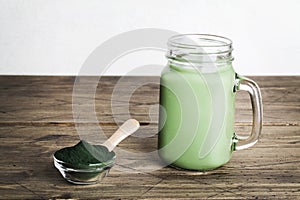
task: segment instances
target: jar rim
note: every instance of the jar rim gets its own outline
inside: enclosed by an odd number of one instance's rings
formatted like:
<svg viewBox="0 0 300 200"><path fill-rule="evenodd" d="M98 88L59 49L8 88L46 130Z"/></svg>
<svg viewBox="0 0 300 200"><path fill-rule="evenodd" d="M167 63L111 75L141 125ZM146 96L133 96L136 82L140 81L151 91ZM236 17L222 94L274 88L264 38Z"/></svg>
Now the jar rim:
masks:
<svg viewBox="0 0 300 200"><path fill-rule="evenodd" d="M215 47L227 47L231 48L232 44L232 40L226 37L210 34L203 34L193 33L191 34L183 34L175 35L169 38L168 42L168 46L171 46L183 48L197 48L202 47L206 48ZM185 43L181 41L185 39ZM186 43L189 42L191 43Z"/></svg>
<svg viewBox="0 0 300 200"><path fill-rule="evenodd" d="M218 62L227 62L233 60L232 53L233 49L231 40L225 37L216 35L208 34L178 34L180 35L175 35L169 38L168 43L168 50L166 56L168 59L183 62L207 63Z"/></svg>

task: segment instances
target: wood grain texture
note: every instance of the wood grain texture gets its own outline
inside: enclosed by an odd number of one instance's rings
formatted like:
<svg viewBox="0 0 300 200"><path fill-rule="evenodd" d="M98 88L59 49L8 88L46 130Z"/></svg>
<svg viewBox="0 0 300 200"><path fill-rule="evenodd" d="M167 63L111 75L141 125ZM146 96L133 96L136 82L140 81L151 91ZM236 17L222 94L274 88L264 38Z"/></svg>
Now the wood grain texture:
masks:
<svg viewBox="0 0 300 200"><path fill-rule="evenodd" d="M299 90L300 78L296 76L292 77L252 77L261 87L264 106L264 126L260 141L253 147L246 150L234 152L233 157L229 163L214 171L204 174L198 172L177 170L170 167L165 167L159 170L150 172L136 171L135 174L118 171L124 166L119 161L102 183L88 186L77 186L67 183L53 166L53 152L63 147L76 144L79 139L75 126L88 130L90 137L94 137L97 142L101 143L103 138L97 138L97 133L93 127L100 125L108 138L118 127L114 120L115 116L121 121L128 111L134 117L141 121L142 125L140 130L120 144L120 148L132 152L148 152L156 150L157 138L158 98L159 90L157 77L127 77L120 82L124 93L119 93L114 104L114 113L112 112L110 100L116 83L120 81L120 77L106 77L102 78L97 88L95 104L96 112L99 122L90 120L89 116L78 124L74 123L72 109L72 93L75 77L33 77L1 76L0 81L0 178L0 199L163 199L300 199L300 94ZM237 97L236 126L236 133L248 133L251 128L251 110L249 96L241 92ZM127 96L129 91L142 82L151 83L136 89L132 96ZM126 104L126 97L130 97L129 105ZM85 93L81 98L86 98ZM92 76L89 80L94 81Z"/></svg>
<svg viewBox="0 0 300 200"><path fill-rule="evenodd" d="M73 123L72 102L72 94L75 77L18 77L2 76L0 80L0 97L1 101L0 110L1 123L13 123L16 119L20 122L27 123L35 122L42 123L64 123L68 122ZM103 123L113 123L115 118L126 118L126 113L130 112L132 116L144 123L157 122L159 85L159 77L129 77L121 79L118 77L102 77L96 89L95 97L89 93L92 82L97 82L98 78L88 77L80 82L88 81L79 88L83 103L90 100L95 102L96 115L99 121ZM251 77L260 85L263 97L264 113L264 125L279 125L294 124L299 125L300 113L300 86L299 76L292 77ZM251 111L250 100L247 93L239 92L237 96L236 114L237 112L236 122L250 125L252 112ZM125 100L136 86L141 86L131 96L128 109L128 102ZM124 92L113 92L117 83ZM113 103L114 108L112 113L111 98L115 95ZM88 116L83 122L91 122Z"/></svg>

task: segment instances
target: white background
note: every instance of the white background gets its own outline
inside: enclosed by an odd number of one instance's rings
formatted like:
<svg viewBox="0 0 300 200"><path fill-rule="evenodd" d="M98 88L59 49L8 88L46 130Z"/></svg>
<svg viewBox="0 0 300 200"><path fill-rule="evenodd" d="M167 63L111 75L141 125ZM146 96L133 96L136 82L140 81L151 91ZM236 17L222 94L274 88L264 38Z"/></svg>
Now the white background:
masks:
<svg viewBox="0 0 300 200"><path fill-rule="evenodd" d="M207 33L221 35L231 38L234 43L234 67L238 73L249 75L300 75L300 0L184 0L87 0L0 0L0 74L9 75L76 75L84 61L91 52L104 41L117 34L139 28L161 28L173 30L182 33ZM119 66L111 74L119 74L118 68L127 67L118 61ZM153 60L158 60L154 55Z"/></svg>

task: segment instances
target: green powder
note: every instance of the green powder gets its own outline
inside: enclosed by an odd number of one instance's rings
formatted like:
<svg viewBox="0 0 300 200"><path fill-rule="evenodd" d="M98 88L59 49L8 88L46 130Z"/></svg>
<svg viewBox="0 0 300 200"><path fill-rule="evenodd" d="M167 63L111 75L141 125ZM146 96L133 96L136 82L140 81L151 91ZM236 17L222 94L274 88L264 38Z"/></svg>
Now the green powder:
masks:
<svg viewBox="0 0 300 200"><path fill-rule="evenodd" d="M105 146L99 145L93 145L83 140L79 142L79 143L72 147L68 147L61 149L54 154L55 158L61 161L63 161L65 166L68 167L82 169L87 169L100 167L109 163L115 158L115 153L113 152L109 152L107 148Z"/></svg>

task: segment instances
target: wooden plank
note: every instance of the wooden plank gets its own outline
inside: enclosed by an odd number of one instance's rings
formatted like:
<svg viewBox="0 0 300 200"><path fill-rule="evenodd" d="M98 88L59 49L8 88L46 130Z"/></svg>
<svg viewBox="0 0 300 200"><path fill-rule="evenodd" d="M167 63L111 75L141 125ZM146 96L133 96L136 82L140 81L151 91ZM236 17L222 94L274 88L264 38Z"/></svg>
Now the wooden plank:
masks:
<svg viewBox="0 0 300 200"><path fill-rule="evenodd" d="M10 123L19 122L30 123L34 122L41 123L73 123L72 102L72 91L75 77L11 77L0 76L0 123ZM159 77L148 77L144 78L138 77L127 77L122 83L125 89L124 92L119 94L114 102L114 112L112 112L111 103L111 99L114 87L120 77L102 77L97 89L95 101L96 115L100 123L113 123L116 118L122 120L128 118L128 112L134 117L144 123L154 122L158 120L158 104L159 86L154 84L146 85L136 91L130 99L129 108L128 108L126 99L130 90L143 79L142 81L158 83ZM294 125L299 125L298 120L300 117L300 93L299 89L300 81L299 75L294 77L252 77L261 87L263 97L264 111L264 121L265 125L283 125L287 124ZM248 95L241 92L237 97L236 119L237 123L250 125L252 110L251 112L250 101ZM86 112L86 119L82 122L91 122L90 118L91 112ZM82 96L84 102L90 100L84 96ZM149 108L151 112L149 117ZM93 76L90 80L94 80Z"/></svg>
<svg viewBox="0 0 300 200"><path fill-rule="evenodd" d="M131 174L116 170L121 168L115 167L105 179L103 183L90 186L74 186L64 181L53 165L52 153L59 148L76 144L79 138L75 128L71 126L19 126L0 126L1 138L0 153L0 191L3 199L22 198L36 199L75 198L102 199L107 198L111 199L120 198L156 199L163 198L212 198L216 199L233 198L272 198L276 197L293 199L300 195L300 138L298 126L268 126L264 127L261 139L255 146L249 149L235 152L231 161L224 166L205 175L198 172L177 170L169 167L147 173L141 171L137 174ZM128 138L119 147L134 152L149 152L155 150L157 141L156 133L157 125L153 124L142 129L133 137ZM105 135L109 136L117 129L117 125L102 125ZM251 127L243 126L237 126L235 131L240 132L248 131Z"/></svg>

